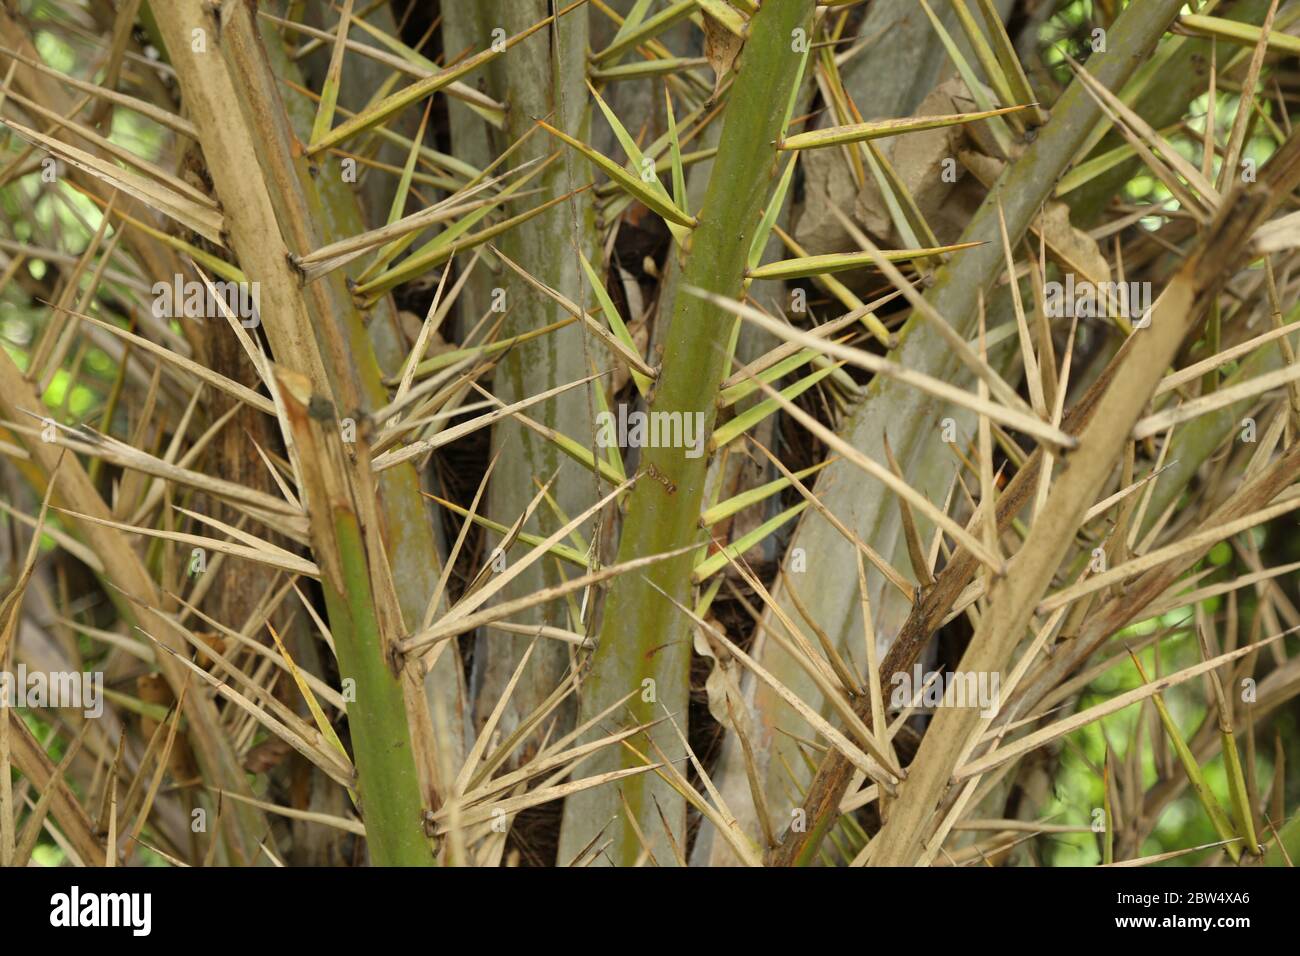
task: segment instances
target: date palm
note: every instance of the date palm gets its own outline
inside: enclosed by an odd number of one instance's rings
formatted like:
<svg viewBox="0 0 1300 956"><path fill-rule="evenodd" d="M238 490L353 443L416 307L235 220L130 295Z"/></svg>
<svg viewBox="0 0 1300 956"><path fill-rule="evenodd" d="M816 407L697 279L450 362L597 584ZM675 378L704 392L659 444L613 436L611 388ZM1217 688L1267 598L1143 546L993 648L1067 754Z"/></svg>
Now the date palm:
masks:
<svg viewBox="0 0 1300 956"><path fill-rule="evenodd" d="M0 10L1 397L8 589L0 613L0 668L103 674L106 708L94 720L55 703L0 712L0 862L377 865L837 865L1289 862L1300 846L1284 769L1295 756L1295 558L1288 545L1300 458L1292 197L1300 178L1286 71L1300 4L1270 0L1085 4L1004 0L489 0L206 3L201 0L24 0ZM604 440L602 420L655 422ZM698 421L707 439L697 455L679 426ZM991 699L957 699L960 686L994 688Z"/></svg>

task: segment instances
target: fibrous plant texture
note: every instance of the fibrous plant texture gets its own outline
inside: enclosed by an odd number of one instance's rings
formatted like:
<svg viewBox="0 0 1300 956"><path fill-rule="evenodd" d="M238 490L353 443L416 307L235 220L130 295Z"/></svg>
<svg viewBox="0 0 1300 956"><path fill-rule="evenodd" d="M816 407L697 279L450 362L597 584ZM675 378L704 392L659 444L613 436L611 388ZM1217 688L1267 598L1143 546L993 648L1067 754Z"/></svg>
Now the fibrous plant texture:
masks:
<svg viewBox="0 0 1300 956"><path fill-rule="evenodd" d="M0 7L0 817L0 865L603 866L1289 866L1300 851L1300 610L1299 136L1295 130L1300 0L11 0Z"/></svg>

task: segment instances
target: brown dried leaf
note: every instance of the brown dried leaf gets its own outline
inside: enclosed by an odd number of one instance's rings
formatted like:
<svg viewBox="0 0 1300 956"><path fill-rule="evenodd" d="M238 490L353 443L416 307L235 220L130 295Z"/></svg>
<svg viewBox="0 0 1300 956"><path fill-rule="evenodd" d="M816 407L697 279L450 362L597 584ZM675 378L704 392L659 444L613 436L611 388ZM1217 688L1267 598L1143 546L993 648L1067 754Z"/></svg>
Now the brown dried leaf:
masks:
<svg viewBox="0 0 1300 956"><path fill-rule="evenodd" d="M715 101L722 86L745 42L744 38L735 35L724 25L709 13L703 11L702 16L705 36L704 53L715 74L715 85L710 97L710 103Z"/></svg>

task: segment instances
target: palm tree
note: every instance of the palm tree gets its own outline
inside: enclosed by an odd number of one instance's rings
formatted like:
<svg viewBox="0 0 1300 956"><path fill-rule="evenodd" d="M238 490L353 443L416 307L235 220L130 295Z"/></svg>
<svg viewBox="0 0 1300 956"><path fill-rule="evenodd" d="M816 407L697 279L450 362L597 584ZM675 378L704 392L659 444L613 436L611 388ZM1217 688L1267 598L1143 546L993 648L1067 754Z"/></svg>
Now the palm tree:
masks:
<svg viewBox="0 0 1300 956"><path fill-rule="evenodd" d="M7 594L0 611L0 765L0 864L781 865L1288 863L1300 847L1285 770L1295 763L1295 556L1287 532L1300 462L1292 194L1300 183L1300 141L1290 132L1296 2L1003 0L466 0L208 5L201 0L25 0L0 11L1 394Z"/></svg>

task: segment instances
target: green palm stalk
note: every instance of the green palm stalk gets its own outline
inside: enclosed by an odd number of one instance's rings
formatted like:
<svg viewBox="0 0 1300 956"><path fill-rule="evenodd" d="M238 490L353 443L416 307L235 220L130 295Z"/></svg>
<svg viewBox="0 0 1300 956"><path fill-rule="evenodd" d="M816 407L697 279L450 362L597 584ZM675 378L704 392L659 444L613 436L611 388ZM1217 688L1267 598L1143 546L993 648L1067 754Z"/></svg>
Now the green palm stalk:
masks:
<svg viewBox="0 0 1300 956"><path fill-rule="evenodd" d="M691 241L682 284L728 297L738 297L743 287L748 255L777 170L777 142L782 135L800 61L796 31L810 31L813 5L809 0L767 0L751 21L706 194ZM599 642L583 692L582 717L594 715L634 690L639 692L628 704L636 720L655 720L666 711L684 724L691 645L689 622L671 602L689 600L691 557L663 561L643 575L618 579L609 595ZM619 561L666 552L698 540L707 460L686 457L682 448L644 448L637 484L629 498L619 549ZM707 433L713 426L716 392L727 369L726 342L733 322L726 313L692 294L677 298L650 411L691 415L703 412ZM615 863L630 864L640 855L639 828L660 860L671 859L670 841L682 841L685 831L684 801L662 779L640 776L625 782L621 795L629 810L610 827L614 843L606 852ZM564 860L580 851L621 807L620 795L607 791L582 795L566 803L560 853ZM681 746L668 727L649 734L665 750ZM602 759L631 767L641 760L631 749Z"/></svg>

